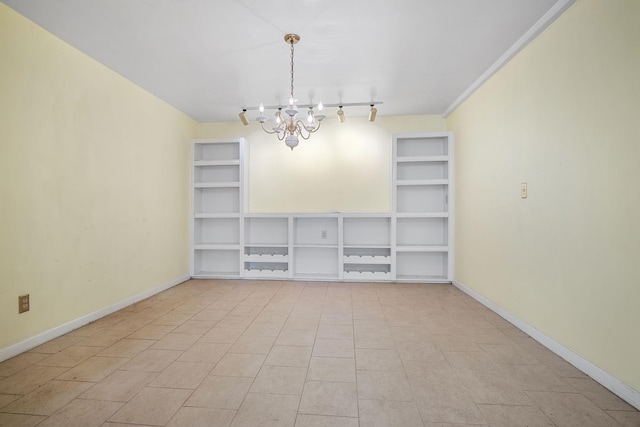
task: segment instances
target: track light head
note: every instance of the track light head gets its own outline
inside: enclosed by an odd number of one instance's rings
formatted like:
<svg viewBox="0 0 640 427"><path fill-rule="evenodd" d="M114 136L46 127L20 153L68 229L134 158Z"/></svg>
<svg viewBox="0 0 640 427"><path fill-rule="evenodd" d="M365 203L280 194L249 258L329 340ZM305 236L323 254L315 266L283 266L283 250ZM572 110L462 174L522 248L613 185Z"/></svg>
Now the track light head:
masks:
<svg viewBox="0 0 640 427"><path fill-rule="evenodd" d="M376 118L377 113L377 109L374 106L374 104L371 104L371 107L369 115L369 119L367 119L371 122L374 122Z"/></svg>
<svg viewBox="0 0 640 427"><path fill-rule="evenodd" d="M249 123L249 121L246 115L246 109L242 109L244 110L240 113L239 112L239 117L243 125L247 126Z"/></svg>

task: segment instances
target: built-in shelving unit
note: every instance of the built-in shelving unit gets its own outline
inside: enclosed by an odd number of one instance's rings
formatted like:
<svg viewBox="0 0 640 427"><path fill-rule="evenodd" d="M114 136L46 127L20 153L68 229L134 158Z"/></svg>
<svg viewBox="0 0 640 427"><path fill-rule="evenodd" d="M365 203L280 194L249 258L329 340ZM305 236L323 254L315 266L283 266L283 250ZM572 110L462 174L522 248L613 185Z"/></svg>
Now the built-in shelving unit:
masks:
<svg viewBox="0 0 640 427"><path fill-rule="evenodd" d="M452 135L448 133L434 133L432 134L409 134L395 135L393 141L393 204L395 235L395 279L410 281L420 280L431 281L449 280L452 269L452 257L450 248L452 232L451 218L452 206L450 195L453 189L451 156L452 146Z"/></svg>
<svg viewBox="0 0 640 427"><path fill-rule="evenodd" d="M243 176L243 139L230 139L228 140L196 140L192 146L193 159L192 182L193 195L192 240L192 257L191 276L196 277L240 277L242 224Z"/></svg>
<svg viewBox="0 0 640 427"><path fill-rule="evenodd" d="M400 134L393 137L392 211L377 213L288 213L266 214L246 213L246 203L244 198L243 139L197 140L193 142L193 181L192 250L192 277L206 278L213 277L319 280L443 282L451 280L453 261L451 248L453 227L452 134L444 132L425 134Z"/></svg>

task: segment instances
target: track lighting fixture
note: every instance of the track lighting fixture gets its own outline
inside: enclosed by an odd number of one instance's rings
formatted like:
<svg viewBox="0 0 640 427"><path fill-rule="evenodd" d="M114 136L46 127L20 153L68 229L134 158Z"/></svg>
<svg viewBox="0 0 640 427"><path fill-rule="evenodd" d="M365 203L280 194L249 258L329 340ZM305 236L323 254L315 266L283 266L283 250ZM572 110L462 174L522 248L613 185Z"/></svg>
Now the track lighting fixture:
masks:
<svg viewBox="0 0 640 427"><path fill-rule="evenodd" d="M299 144L299 138L308 139L311 134L319 130L321 122L326 116L319 113L326 107L339 107L337 114L341 124L345 121L343 106L371 106L369 120L374 122L377 111L374 107L375 104L382 104L382 102L368 103L321 104L297 105L297 101L294 96L294 45L300 40L300 36L296 34L288 34L284 36L284 40L290 47L290 94L286 105L266 106L262 103L257 107L248 107L243 109L239 116L242 123L248 125L249 121L246 115L246 110L259 110L259 115L256 119L261 125L263 130L270 134L275 134L280 141L284 140L286 145L292 149ZM276 125L265 127L269 119L264 113L265 109L276 110L274 120ZM308 108L306 120L297 119L298 108Z"/></svg>
<svg viewBox="0 0 640 427"><path fill-rule="evenodd" d="M371 108L369 114L369 118L367 119L371 122L374 122L376 118L377 113L377 109L375 108L373 104L371 104Z"/></svg>

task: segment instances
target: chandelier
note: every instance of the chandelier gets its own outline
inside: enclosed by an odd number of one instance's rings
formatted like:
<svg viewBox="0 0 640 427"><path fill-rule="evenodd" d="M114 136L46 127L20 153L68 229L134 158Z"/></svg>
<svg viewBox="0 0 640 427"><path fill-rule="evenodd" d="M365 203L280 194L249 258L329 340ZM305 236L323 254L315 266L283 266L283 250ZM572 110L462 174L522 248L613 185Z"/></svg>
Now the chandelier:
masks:
<svg viewBox="0 0 640 427"><path fill-rule="evenodd" d="M297 100L294 96L294 45L299 42L300 36L296 34L285 34L284 40L290 47L290 94L287 105L266 106L261 102L258 108L252 107L243 108L238 117L245 126L250 124L246 114L246 110L259 110L259 115L256 119L261 125L262 129L269 134L275 134L279 141L283 141L292 151L299 143L300 138L307 140L311 135L319 130L322 121L327 117L321 113L324 107L338 107L337 113L338 119L342 124L345 120L344 107L370 105L369 121L374 122L377 114L376 105L383 102L353 103L327 104L323 106L322 101L316 105L297 105ZM264 115L265 109L275 110L274 125L270 127L264 125L270 120ZM298 118L299 108L308 110L304 120ZM318 114L313 110L317 108Z"/></svg>

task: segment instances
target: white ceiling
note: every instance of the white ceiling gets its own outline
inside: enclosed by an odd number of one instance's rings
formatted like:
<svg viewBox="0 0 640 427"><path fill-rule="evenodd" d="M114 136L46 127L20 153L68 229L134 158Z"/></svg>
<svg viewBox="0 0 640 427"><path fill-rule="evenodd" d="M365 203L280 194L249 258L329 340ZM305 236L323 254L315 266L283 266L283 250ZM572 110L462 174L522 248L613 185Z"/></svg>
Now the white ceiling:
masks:
<svg viewBox="0 0 640 427"><path fill-rule="evenodd" d="M383 101L377 110L383 115L442 114L533 27L543 28L540 22L553 20L566 6L566 0L194 0L0 0L54 34L200 122L237 120L237 115L243 107L255 107L261 102L270 105L285 102L289 91L289 46L282 40L285 33L298 33L302 38L295 48L295 94L301 104L313 102L340 103Z"/></svg>

